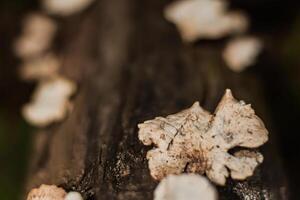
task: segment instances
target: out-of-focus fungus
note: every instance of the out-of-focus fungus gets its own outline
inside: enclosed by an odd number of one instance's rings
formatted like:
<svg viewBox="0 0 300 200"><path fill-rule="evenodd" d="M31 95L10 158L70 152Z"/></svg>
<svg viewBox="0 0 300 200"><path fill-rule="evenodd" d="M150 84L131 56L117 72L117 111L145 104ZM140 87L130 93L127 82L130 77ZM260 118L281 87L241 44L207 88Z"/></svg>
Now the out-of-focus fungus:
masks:
<svg viewBox="0 0 300 200"><path fill-rule="evenodd" d="M258 38L254 37L237 37L239 38L232 39L227 45L223 53L223 57L226 63L230 69L236 72L238 72L242 71L247 67L254 64L256 61L257 56L258 56L261 51L263 46L261 41Z"/></svg>
<svg viewBox="0 0 300 200"><path fill-rule="evenodd" d="M36 126L42 127L61 120L65 117L68 112L72 107L72 105L69 99L76 89L76 85L71 81L65 78L57 76L52 78L40 81L38 86L32 98L31 102L23 107L23 115L28 122Z"/></svg>
<svg viewBox="0 0 300 200"><path fill-rule="evenodd" d="M41 80L56 76L59 70L61 63L60 59L56 56L52 54L46 54L46 55L35 58L29 60L24 62L24 63L20 68L20 75L23 80L29 80L27 81L36 80Z"/></svg>
<svg viewBox="0 0 300 200"><path fill-rule="evenodd" d="M165 16L167 20L175 24L179 30L184 41L188 42L192 42L198 39L217 39L233 33L240 33L246 31L248 24L248 18L242 12L236 11L227 11L228 1L218 0L180 0L175 2L168 6L165 10Z"/></svg>
<svg viewBox="0 0 300 200"><path fill-rule="evenodd" d="M181 175L170 175L163 179L159 184L155 190L154 195L154 200L217 200L217 194L216 190L212 184L204 177L199 175L193 174L185 174Z"/></svg>
<svg viewBox="0 0 300 200"><path fill-rule="evenodd" d="M39 188L32 189L29 193L27 197L27 200L64 200L66 194L65 190L54 185L46 185L42 184Z"/></svg>
<svg viewBox="0 0 300 200"><path fill-rule="evenodd" d="M21 37L16 40L15 47L15 52L17 56L23 59L31 58L38 56L49 48L57 29L56 23L50 18L41 14L34 13L30 15L25 19L23 27L23 31Z"/></svg>
<svg viewBox="0 0 300 200"><path fill-rule="evenodd" d="M146 145L155 145L154 149L148 151L147 156L150 172L153 178L160 180L170 174L179 174L185 172L206 174L210 180L220 185L224 185L229 174L234 179L242 180L252 175L257 165L263 162L263 157L260 153L248 150L241 150L231 155L228 151L235 147L255 148L260 146L268 140L268 132L260 118L256 115L250 104L246 105L243 101L237 101L232 95L231 91L227 89L214 114L211 114L203 109L197 102L190 108L166 117L158 117L138 125L139 129L139 139Z"/></svg>
<svg viewBox="0 0 300 200"><path fill-rule="evenodd" d="M55 14L65 16L71 15L81 11L88 7L94 0L43 0L43 5L46 11L50 12L48 13Z"/></svg>

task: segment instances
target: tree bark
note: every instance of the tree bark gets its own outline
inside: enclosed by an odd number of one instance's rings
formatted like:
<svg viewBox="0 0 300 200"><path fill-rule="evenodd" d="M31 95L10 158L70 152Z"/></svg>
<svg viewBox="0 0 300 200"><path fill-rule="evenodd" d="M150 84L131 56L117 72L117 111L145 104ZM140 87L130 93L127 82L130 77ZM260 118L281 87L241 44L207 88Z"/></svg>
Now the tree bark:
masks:
<svg viewBox="0 0 300 200"><path fill-rule="evenodd" d="M163 18L163 9L169 1L153 0L102 0L81 15L62 21L63 27L59 37L61 43L56 46L65 58L62 73L78 82L79 86L78 92L74 97L74 109L67 119L35 134L35 138L26 191L41 184L56 184L68 190L80 191L86 199L118 199L147 200L153 199L153 190L158 183L151 178L147 164L146 153L151 147L144 146L138 139L137 124L157 116L165 116L191 106L194 101L200 101L203 107L213 112L225 89L230 87L236 97L252 104L260 117L264 119L270 131L270 140L262 149L265 159L263 164L255 171L255 175L245 181L228 180L227 186L218 188L220 199L287 199L287 187L280 157L277 152L276 135L272 130L265 105L261 84L255 75L249 72L237 74L228 70L221 59L222 41L213 42L201 41L194 44L183 44L175 27Z"/></svg>

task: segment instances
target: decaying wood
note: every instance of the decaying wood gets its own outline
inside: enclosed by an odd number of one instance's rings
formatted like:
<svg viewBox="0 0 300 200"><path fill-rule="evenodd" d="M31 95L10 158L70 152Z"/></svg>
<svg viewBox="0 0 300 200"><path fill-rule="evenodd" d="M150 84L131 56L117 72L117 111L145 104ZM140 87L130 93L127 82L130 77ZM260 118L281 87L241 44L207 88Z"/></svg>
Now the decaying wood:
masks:
<svg viewBox="0 0 300 200"><path fill-rule="evenodd" d="M31 164L29 168L28 181L25 192L41 184L54 184L64 187L67 191L72 190L81 192L85 199L116 199L149 200L153 198L153 192L157 182L151 178L146 159L146 153L151 147L144 146L138 139L137 124L146 120L176 112L199 100L205 109L213 111L225 88L231 88L238 98L252 103L259 116L265 119L268 128L267 113L264 109L263 97L259 81L252 75L246 73L242 74L235 74L226 68L222 62L220 46L215 42L202 42L194 44L183 44L175 27L163 18L163 9L168 2L159 0L102 0L79 16L75 16L63 21L64 29L60 34L60 39L64 42L58 45L65 58L62 73L79 82L79 91L74 97L74 110L66 120L37 133L35 138ZM255 175L246 181L242 182L229 180L226 187L219 187L220 199L284 199L284 193L286 186L283 172L278 154L276 152L275 136L270 129L270 140L262 150L265 158L264 163L255 171Z"/></svg>

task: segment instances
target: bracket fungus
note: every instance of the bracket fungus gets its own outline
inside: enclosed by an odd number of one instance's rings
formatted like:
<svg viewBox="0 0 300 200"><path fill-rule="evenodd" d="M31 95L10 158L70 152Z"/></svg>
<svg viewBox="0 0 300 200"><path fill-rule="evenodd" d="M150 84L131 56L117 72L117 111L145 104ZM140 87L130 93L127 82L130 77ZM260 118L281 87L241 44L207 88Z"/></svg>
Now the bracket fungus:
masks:
<svg viewBox="0 0 300 200"><path fill-rule="evenodd" d="M23 114L26 120L32 124L39 127L46 126L52 123L63 119L66 115L70 109L72 104L69 99L76 89L76 84L69 80L63 77L57 76L52 78L40 81L38 86L34 94L31 102L23 107Z"/></svg>
<svg viewBox="0 0 300 200"><path fill-rule="evenodd" d="M25 61L24 63L20 68L20 77L24 80L28 81L37 80L42 80L50 78L56 76L58 73L61 63L60 59L56 56L50 53L48 53L48 54L31 59Z"/></svg>
<svg viewBox="0 0 300 200"><path fill-rule="evenodd" d="M64 200L66 194L65 190L54 185L44 185L44 184L39 187L40 188L35 188L30 191L27 197L27 200Z"/></svg>
<svg viewBox="0 0 300 200"><path fill-rule="evenodd" d="M254 111L248 103L247 105L242 101L237 101L233 96L230 90L227 89L214 114L211 114L203 109L198 102L194 103L192 107L175 114L165 117L158 117L138 125L139 129L139 139L146 145L155 145L154 149L148 151L147 156L150 173L154 179L159 180L170 174L179 174L185 172L206 174L210 180L219 185L224 185L229 174L233 179L242 180L252 175L255 169L263 160L263 156L258 152L247 150L242 150L238 151L232 155L228 151L235 147L252 148L256 148L265 143L268 139L268 132L260 118L256 116Z"/></svg>
<svg viewBox="0 0 300 200"><path fill-rule="evenodd" d="M43 5L44 7L49 13L54 14L65 16L71 15L81 11L88 7L94 0L43 0Z"/></svg>
<svg viewBox="0 0 300 200"><path fill-rule="evenodd" d="M217 39L225 36L230 34L244 32L248 27L248 19L245 14L239 11L227 11L228 2L221 0L180 0L173 3L166 7L165 12L165 18L176 25L184 41L188 42L192 42L198 39Z"/></svg>
<svg viewBox="0 0 300 200"><path fill-rule="evenodd" d="M227 45L223 53L223 57L226 63L231 70L238 72L242 71L247 67L255 63L257 57L261 51L263 47L263 45L261 41L257 38L255 37L245 36L243 37L239 37L231 40Z"/></svg>
<svg viewBox="0 0 300 200"><path fill-rule="evenodd" d="M217 200L217 192L214 186L204 177L199 175L193 174L185 174L181 175L170 175L163 179L159 184L155 190L154 195L154 200L187 200L185 199L192 200Z"/></svg>
<svg viewBox="0 0 300 200"><path fill-rule="evenodd" d="M35 13L31 14L25 18L21 37L18 38L15 43L15 52L17 56L24 59L26 58L30 58L38 56L46 50L48 49L57 30L57 26L55 22L50 18L41 14Z"/></svg>

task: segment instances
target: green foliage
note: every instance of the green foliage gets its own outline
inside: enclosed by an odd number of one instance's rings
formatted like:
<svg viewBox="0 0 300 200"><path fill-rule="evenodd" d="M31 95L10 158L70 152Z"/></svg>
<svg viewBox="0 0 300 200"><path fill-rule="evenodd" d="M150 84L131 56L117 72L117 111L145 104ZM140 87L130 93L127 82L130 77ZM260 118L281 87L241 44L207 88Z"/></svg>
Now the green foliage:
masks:
<svg viewBox="0 0 300 200"><path fill-rule="evenodd" d="M30 146L30 141L29 128L20 116L10 116L8 112L6 112L2 109L0 109L0 158L1 162L0 169L0 192L1 200L15 200L20 199L20 195L22 190L22 184L24 180L24 176L26 171L27 159Z"/></svg>
<svg viewBox="0 0 300 200"><path fill-rule="evenodd" d="M297 98L298 103L300 104L300 78L299 80L300 72L300 55L299 57L300 49L300 14L295 21L294 25L292 26L290 34L285 41L284 44L282 51L282 63L284 67L284 70L287 75L289 83L289 85L293 94L295 98Z"/></svg>

